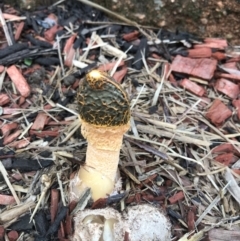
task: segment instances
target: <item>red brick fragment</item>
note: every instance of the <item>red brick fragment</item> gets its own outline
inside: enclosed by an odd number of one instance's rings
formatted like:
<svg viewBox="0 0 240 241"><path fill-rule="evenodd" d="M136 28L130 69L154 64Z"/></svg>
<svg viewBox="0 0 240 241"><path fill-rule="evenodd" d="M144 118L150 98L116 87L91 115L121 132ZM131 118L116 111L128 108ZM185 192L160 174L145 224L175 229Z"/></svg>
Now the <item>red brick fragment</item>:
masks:
<svg viewBox="0 0 240 241"><path fill-rule="evenodd" d="M73 34L72 36L68 38L65 44L63 51L64 54L67 54L72 46L76 38L76 34Z"/></svg>
<svg viewBox="0 0 240 241"><path fill-rule="evenodd" d="M18 105L21 106L23 103L24 105L24 103L26 99L22 96L21 96L18 101Z"/></svg>
<svg viewBox="0 0 240 241"><path fill-rule="evenodd" d="M72 66L73 58L74 60L76 50L72 47L71 47L69 51L65 56L64 65L68 67L71 67Z"/></svg>
<svg viewBox="0 0 240 241"><path fill-rule="evenodd" d="M3 226L0 226L0 241L4 241L5 240L4 235L5 237L5 230Z"/></svg>
<svg viewBox="0 0 240 241"><path fill-rule="evenodd" d="M170 73L169 78L170 79L168 79L173 86L177 87L178 85L178 83L172 73Z"/></svg>
<svg viewBox="0 0 240 241"><path fill-rule="evenodd" d="M45 125L46 121L48 118L47 114L43 112L42 112L38 113L38 114L31 128L33 130L43 130L43 129Z"/></svg>
<svg viewBox="0 0 240 241"><path fill-rule="evenodd" d="M217 60L223 60L227 58L226 54L222 52L218 52L220 51L212 53L212 58L216 59Z"/></svg>
<svg viewBox="0 0 240 241"><path fill-rule="evenodd" d="M13 196L0 194L0 205L7 205L14 204L16 202L14 197Z"/></svg>
<svg viewBox="0 0 240 241"><path fill-rule="evenodd" d="M175 194L171 197L168 199L171 204L173 204L184 199L184 195L183 191L181 191Z"/></svg>
<svg viewBox="0 0 240 241"><path fill-rule="evenodd" d="M226 79L222 78L220 78L220 80L219 78L215 84L215 88L220 92L224 94L233 99L236 99L238 96L240 92L239 87L237 84L235 84L232 82Z"/></svg>
<svg viewBox="0 0 240 241"><path fill-rule="evenodd" d="M155 53L151 53L151 57L157 59L161 59L163 58L159 55Z"/></svg>
<svg viewBox="0 0 240 241"><path fill-rule="evenodd" d="M240 169L232 169L233 171L234 172L239 175L240 175Z"/></svg>
<svg viewBox="0 0 240 241"><path fill-rule="evenodd" d="M235 163L238 159L239 158L233 155L235 154L231 153L226 153L219 155L213 159L216 159L214 160L221 163L227 166L229 166L231 164Z"/></svg>
<svg viewBox="0 0 240 241"><path fill-rule="evenodd" d="M201 86L194 82L186 78L184 79L180 82L180 86L193 93L197 95L197 96L201 96L202 97L205 93L205 89Z"/></svg>
<svg viewBox="0 0 240 241"><path fill-rule="evenodd" d="M223 39L213 38L208 38L204 39L205 44L204 42L203 44L198 44L194 45L194 48L200 48L207 47L217 49L224 50L228 45L227 40Z"/></svg>
<svg viewBox="0 0 240 241"><path fill-rule="evenodd" d="M0 106L3 106L9 103L10 101L10 99L8 95L3 93L1 94L0 95Z"/></svg>
<svg viewBox="0 0 240 241"><path fill-rule="evenodd" d="M176 72L188 74L192 76L199 77L203 79L210 80L213 76L216 69L217 64L217 60L205 58L195 59L184 57L177 55L174 59L171 65L171 70Z"/></svg>
<svg viewBox="0 0 240 241"><path fill-rule="evenodd" d="M17 240L19 236L17 231L13 230L11 231L7 234L9 241L16 241Z"/></svg>
<svg viewBox="0 0 240 241"><path fill-rule="evenodd" d="M13 82L19 92L22 96L27 97L30 95L30 88L26 80L21 73L17 68L15 65L13 65L7 68L7 72L10 78Z"/></svg>
<svg viewBox="0 0 240 241"><path fill-rule="evenodd" d="M20 37L25 24L22 20L17 26L17 28L15 32L14 38L16 41L19 40Z"/></svg>
<svg viewBox="0 0 240 241"><path fill-rule="evenodd" d="M123 78L126 76L128 70L127 66L123 66L121 70L115 72L113 76L114 80L119 83L122 83Z"/></svg>
<svg viewBox="0 0 240 241"><path fill-rule="evenodd" d="M9 144L8 145L8 146L13 148L20 149L25 147L29 145L30 143L30 138L28 137L29 138L20 139L22 140L17 140Z"/></svg>
<svg viewBox="0 0 240 241"><path fill-rule="evenodd" d="M232 79L233 80L240 81L240 75L229 74L225 73L216 72L214 75L217 77L222 78Z"/></svg>
<svg viewBox="0 0 240 241"><path fill-rule="evenodd" d="M133 32L125 34L122 36L123 39L129 42L130 41L132 41L138 39L139 35L139 31L135 30Z"/></svg>
<svg viewBox="0 0 240 241"><path fill-rule="evenodd" d="M73 47L74 42L76 38L76 34L73 34L66 42L65 47L64 45L63 53L65 54L65 58L63 59L65 59L64 64L69 67L73 66L72 65L72 61L75 55L75 49Z"/></svg>
<svg viewBox="0 0 240 241"><path fill-rule="evenodd" d="M6 124L1 127L2 135L5 136L9 134L10 132L18 127L18 124L14 122L13 122Z"/></svg>
<svg viewBox="0 0 240 241"><path fill-rule="evenodd" d="M59 190L55 189L51 189L51 205L50 209L51 217L51 223L53 223L55 219L58 209L59 195Z"/></svg>
<svg viewBox="0 0 240 241"><path fill-rule="evenodd" d="M238 70L237 66L237 62L233 61L235 62L228 62L222 65L226 68L228 68Z"/></svg>
<svg viewBox="0 0 240 241"><path fill-rule="evenodd" d="M1 65L0 66L0 73L1 73L5 70L5 66Z"/></svg>
<svg viewBox="0 0 240 241"><path fill-rule="evenodd" d="M188 230L189 232L195 229L195 222L196 218L197 208L196 206L188 206L186 207L187 211L186 209L187 214L187 218Z"/></svg>
<svg viewBox="0 0 240 241"><path fill-rule="evenodd" d="M202 47L204 48L190 49L188 51L188 57L193 58L210 58L212 56L212 52L211 48L206 47Z"/></svg>
<svg viewBox="0 0 240 241"><path fill-rule="evenodd" d="M231 152L230 153L234 151L234 148L232 144L228 143L224 143L224 144L219 145L216 147L212 149L212 153L223 153L227 152L227 153Z"/></svg>
<svg viewBox="0 0 240 241"><path fill-rule="evenodd" d="M46 31L45 30L44 37L47 41L51 41L50 42L54 40L57 32L63 29L63 27L56 25L55 25L49 29Z"/></svg>
<svg viewBox="0 0 240 241"><path fill-rule="evenodd" d="M223 103L218 99L217 99L215 100L214 100L212 105L209 109L206 114L206 118L208 118L211 122L217 126L219 126L223 124L225 120L231 116L232 114L231 110Z"/></svg>
<svg viewBox="0 0 240 241"><path fill-rule="evenodd" d="M21 130L17 130L17 131L10 135L5 137L4 138L3 144L6 145L10 143L16 139L21 133L22 131Z"/></svg>
<svg viewBox="0 0 240 241"><path fill-rule="evenodd" d="M66 218L65 225L65 232L67 236L71 236L73 233L72 217L69 213L68 211Z"/></svg>
<svg viewBox="0 0 240 241"><path fill-rule="evenodd" d="M240 119L240 99L236 100L233 100L232 102L233 106L237 109L237 114L239 121Z"/></svg>

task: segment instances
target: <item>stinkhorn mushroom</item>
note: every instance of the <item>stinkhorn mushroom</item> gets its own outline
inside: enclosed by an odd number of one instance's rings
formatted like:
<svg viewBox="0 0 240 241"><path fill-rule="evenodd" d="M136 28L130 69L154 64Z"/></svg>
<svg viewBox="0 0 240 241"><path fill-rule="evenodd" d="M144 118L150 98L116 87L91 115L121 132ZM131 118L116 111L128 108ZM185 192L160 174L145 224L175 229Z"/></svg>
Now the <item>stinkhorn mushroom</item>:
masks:
<svg viewBox="0 0 240 241"><path fill-rule="evenodd" d="M82 134L87 140L88 144L87 148L85 165L80 168L78 175L79 183L71 188L75 195L79 196L86 187L91 188L91 192L93 200L105 197L113 191L116 176L123 136L130 126L129 122L130 118L130 106L127 94L119 84L114 79L104 72L97 70L93 70L87 74L80 84L77 98L79 107L79 112L81 120L81 130Z"/></svg>

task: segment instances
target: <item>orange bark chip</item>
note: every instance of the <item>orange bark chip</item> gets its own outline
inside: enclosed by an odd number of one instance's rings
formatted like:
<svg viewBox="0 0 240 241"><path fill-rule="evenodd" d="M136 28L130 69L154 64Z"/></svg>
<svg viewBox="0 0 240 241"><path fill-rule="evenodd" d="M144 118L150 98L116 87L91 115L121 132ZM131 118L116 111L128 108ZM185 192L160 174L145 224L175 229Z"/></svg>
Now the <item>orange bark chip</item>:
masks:
<svg viewBox="0 0 240 241"><path fill-rule="evenodd" d="M206 118L210 120L211 122L217 126L219 126L223 124L225 120L231 116L232 114L231 110L223 103L218 99L214 100L214 101L212 105L209 109L206 114Z"/></svg>
<svg viewBox="0 0 240 241"><path fill-rule="evenodd" d="M223 78L219 78L221 79L218 79L215 85L215 88L220 92L224 94L233 99L236 99L238 96L240 91L239 90L239 86L228 80Z"/></svg>
<svg viewBox="0 0 240 241"><path fill-rule="evenodd" d="M172 204L176 203L176 202L184 199L184 193L181 191L177 193L173 195L173 196L169 198L169 202Z"/></svg>
<svg viewBox="0 0 240 241"><path fill-rule="evenodd" d="M197 95L198 96L203 96L205 92L205 89L201 86L200 86L194 82L190 80L185 78L186 79L184 79L180 82L180 86L181 86L187 90Z"/></svg>
<svg viewBox="0 0 240 241"><path fill-rule="evenodd" d="M31 128L33 130L43 130L44 127L47 119L48 117L46 113L42 112L38 113L38 114Z"/></svg>
<svg viewBox="0 0 240 241"><path fill-rule="evenodd" d="M204 58L194 59L177 55L174 59L171 65L171 70L176 72L188 74L192 76L199 77L203 79L210 80L213 76L217 66L217 60L213 59Z"/></svg>
<svg viewBox="0 0 240 241"><path fill-rule="evenodd" d="M11 80L12 80L20 94L25 97L27 97L29 96L31 92L30 87L27 82L26 80L21 73L17 68L15 65L13 65L7 68L7 72Z"/></svg>

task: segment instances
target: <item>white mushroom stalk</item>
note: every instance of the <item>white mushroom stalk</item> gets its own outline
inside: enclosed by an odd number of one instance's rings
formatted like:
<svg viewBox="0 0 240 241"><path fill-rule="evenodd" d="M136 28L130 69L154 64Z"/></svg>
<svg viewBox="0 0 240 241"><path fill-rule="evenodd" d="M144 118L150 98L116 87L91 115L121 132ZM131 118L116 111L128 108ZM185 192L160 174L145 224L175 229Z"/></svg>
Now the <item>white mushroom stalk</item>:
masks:
<svg viewBox="0 0 240 241"><path fill-rule="evenodd" d="M120 150L124 133L129 129L130 109L129 101L127 95L118 83L112 78L105 73L97 70L94 70L87 74L85 79L80 84L78 97L79 109L81 120L81 129L83 136L87 139L88 145L86 155L86 160L85 165L80 168L78 175L79 183L74 186L72 190L78 197L86 187L90 187L93 200L105 197L112 192L114 187L119 159Z"/></svg>

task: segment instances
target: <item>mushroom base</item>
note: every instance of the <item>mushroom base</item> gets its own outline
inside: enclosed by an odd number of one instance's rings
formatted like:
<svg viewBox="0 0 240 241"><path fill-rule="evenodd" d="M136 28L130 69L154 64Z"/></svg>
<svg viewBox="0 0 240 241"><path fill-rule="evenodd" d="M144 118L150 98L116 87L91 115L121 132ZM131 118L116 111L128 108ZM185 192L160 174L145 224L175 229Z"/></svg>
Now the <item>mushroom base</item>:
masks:
<svg viewBox="0 0 240 241"><path fill-rule="evenodd" d="M123 134L129 129L130 123L121 126L107 127L101 127L92 125L82 121L81 129L83 136L88 140L88 145L86 155L86 164L80 168L78 175L78 181L72 191L74 192L76 196L79 196L83 190L87 187L91 188L92 196L93 199L96 200L100 198L104 198L113 191L116 177L119 159L120 149L122 144Z"/></svg>
<svg viewBox="0 0 240 241"><path fill-rule="evenodd" d="M91 194L94 201L99 199L100 198L106 197L106 195L111 193L114 188L114 182L107 177L105 176L101 173L92 168L85 165L86 166L81 166L80 170L79 171L78 176L74 177L77 179L74 186L72 186L72 192L74 193L75 197L79 197L82 193L85 188L91 188Z"/></svg>

